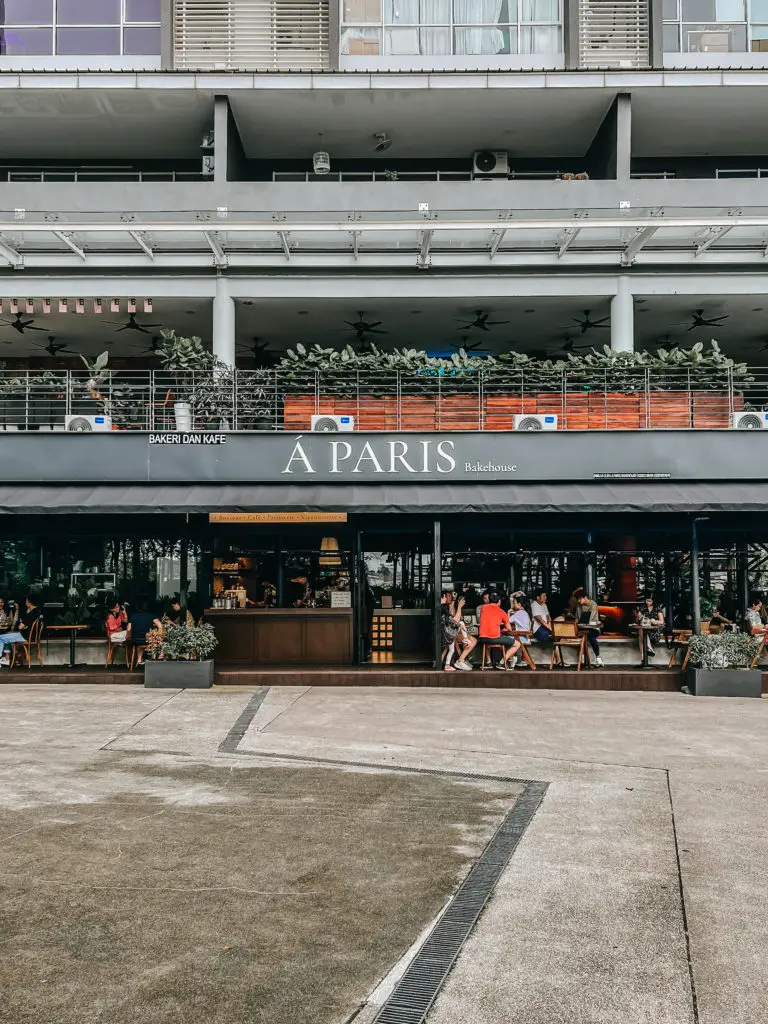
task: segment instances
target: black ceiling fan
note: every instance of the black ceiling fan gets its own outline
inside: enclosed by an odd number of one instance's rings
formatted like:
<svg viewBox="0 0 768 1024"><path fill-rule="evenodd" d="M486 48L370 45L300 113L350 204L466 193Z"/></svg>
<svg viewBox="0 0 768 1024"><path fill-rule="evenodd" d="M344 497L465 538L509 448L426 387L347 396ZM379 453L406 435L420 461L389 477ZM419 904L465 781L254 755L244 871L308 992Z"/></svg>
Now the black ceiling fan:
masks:
<svg viewBox="0 0 768 1024"><path fill-rule="evenodd" d="M578 344L579 336L573 337L568 337L567 334L564 338L564 344L555 350L557 352L574 353L590 346Z"/></svg>
<svg viewBox="0 0 768 1024"><path fill-rule="evenodd" d="M129 316L128 322L119 326L115 333L119 333L130 330L136 331L145 334L151 335L151 331L147 328L153 328L162 327L163 325L159 323L148 323L141 326L136 320L136 314L132 313ZM115 321L101 321L104 323L113 325L122 323Z"/></svg>
<svg viewBox="0 0 768 1024"><path fill-rule="evenodd" d="M580 329L582 335L591 329L608 329L608 324L610 320L610 315L593 321L590 316L591 310L584 310L584 318L582 321L577 317L570 318Z"/></svg>
<svg viewBox="0 0 768 1024"><path fill-rule="evenodd" d="M729 314L726 314L708 318L704 316L704 311L702 307L691 312L693 322L687 326L687 332L703 327L718 327L722 325L722 321L729 318ZM687 322L675 324L672 326L685 326Z"/></svg>
<svg viewBox="0 0 768 1024"><path fill-rule="evenodd" d="M247 346L247 350L252 356L258 368L266 369L275 366L279 360L280 354L269 348L269 342L264 341L261 337L253 337L251 345Z"/></svg>
<svg viewBox="0 0 768 1024"><path fill-rule="evenodd" d="M57 345L55 336L49 336L47 345L42 348L51 356L55 358L60 353L67 352L66 343ZM75 353L67 353L71 355Z"/></svg>
<svg viewBox="0 0 768 1024"><path fill-rule="evenodd" d="M158 351L159 345L162 340L161 336L152 336L150 344L147 348L142 350L142 352L151 354L156 355Z"/></svg>
<svg viewBox="0 0 768 1024"><path fill-rule="evenodd" d="M489 321L490 313L484 313L480 310L475 310L475 320L468 323L465 320L461 321L454 317L455 321L463 324L463 326L457 329L462 330L477 329L488 332L492 326L507 325L511 321Z"/></svg>
<svg viewBox="0 0 768 1024"><path fill-rule="evenodd" d="M461 340L460 344L452 344L451 347L457 351L465 350L468 353L473 352L481 348L484 344L482 340L479 340L475 342L470 342L467 336L463 336Z"/></svg>
<svg viewBox="0 0 768 1024"><path fill-rule="evenodd" d="M385 330L379 330L383 321L368 322L364 318L364 312L360 310L357 314L357 321L344 321L348 326L352 328L355 333L358 340L362 340L365 334L375 334L384 335L390 333Z"/></svg>
<svg viewBox="0 0 768 1024"><path fill-rule="evenodd" d="M34 322L33 317L25 321L22 313L15 313L15 320L0 318L0 322L11 327L19 333L23 335L25 330L42 331L46 331L46 328L32 326Z"/></svg>

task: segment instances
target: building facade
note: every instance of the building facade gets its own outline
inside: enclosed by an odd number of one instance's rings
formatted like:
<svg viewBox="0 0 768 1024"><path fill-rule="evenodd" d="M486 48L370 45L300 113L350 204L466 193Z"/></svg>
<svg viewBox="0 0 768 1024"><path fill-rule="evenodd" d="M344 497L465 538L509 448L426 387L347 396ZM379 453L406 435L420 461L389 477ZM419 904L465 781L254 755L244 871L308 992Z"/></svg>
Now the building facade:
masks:
<svg viewBox="0 0 768 1024"><path fill-rule="evenodd" d="M374 549L396 557L402 579L395 589L432 608L440 585L467 568L467 581L512 583L526 557L536 555L525 585L617 579L616 557L679 560L668 585L682 595L693 520L700 511L716 519L717 572L742 589L760 573L759 478L731 476L702 457L688 485L668 490L681 476L688 430L728 430L740 411L768 403L761 366L768 343L768 184L768 3L750 0L0 0L0 359L5 365L3 479L0 507L10 516L18 566L4 580L12 588L73 574L72 564L137 581L146 556L154 560L153 585L188 587L192 573L206 576L204 605L224 587L211 560L256 559L258 539L218 552L207 514L270 512L427 515L409 522L410 539ZM621 448L610 447L592 474L578 524L579 492L529 495L493 467L517 465L530 438L499 441L455 463L446 480L435 462L422 482L408 468L409 431L425 431L448 452L458 431L512 430L514 414L530 413L524 385L512 410L499 377L482 371L458 397L442 381L415 420L408 381L398 375L390 411L382 384L357 377L346 392L359 431L391 431L393 468L351 490L313 493L313 478L260 482L260 457L238 449L257 492L184 455L185 474L163 480L111 475L77 457L80 439L53 434L76 408L68 388L83 363L108 350L112 371L145 390L132 428L164 435L172 391L147 378L163 327L200 336L221 363L242 373L264 370L295 346L420 349L440 359L464 351L555 360L604 343L615 353L647 352L716 339L727 358L756 368L736 379L724 363L714 413L694 382L663 386L647 372L617 420L607 398L620 388L606 376L584 381L560 371L556 414L563 429L633 432L629 493L599 481L622 476ZM362 533L380 531L371 519L342 538L319 528L296 543L270 531L257 587L269 581L283 595L309 572L296 551L320 568L349 555L356 618L363 619ZM275 376L266 420L243 413L235 390L223 429L306 432L315 413L351 413L325 401L321 379L293 390ZM104 546L89 559L74 541L47 559L45 516L55 509L69 517L90 511ZM468 561L467 521L436 518L437 506L450 515L486 514L485 570ZM666 441L650 445L642 431L678 428L675 465L662 464ZM742 434L716 441L723 462L743 467ZM685 410L659 416L658 391L685 394ZM439 562L441 529L459 560L453 576ZM49 443L30 460L32 433L51 428ZM561 487L584 487L578 470L558 469ZM584 412L584 391L602 392L601 412ZM123 549L113 516L133 523ZM147 526L152 508L168 518L166 526ZM628 604L647 583L646 576L624 592ZM551 518L533 528L537 501ZM491 467L458 478L462 464ZM70 488L51 466L68 465ZM675 536L673 558L658 533ZM69 375L60 387L42 373ZM162 483L178 489L156 501ZM399 491L376 490L395 477ZM183 545L197 545L192 567Z"/></svg>

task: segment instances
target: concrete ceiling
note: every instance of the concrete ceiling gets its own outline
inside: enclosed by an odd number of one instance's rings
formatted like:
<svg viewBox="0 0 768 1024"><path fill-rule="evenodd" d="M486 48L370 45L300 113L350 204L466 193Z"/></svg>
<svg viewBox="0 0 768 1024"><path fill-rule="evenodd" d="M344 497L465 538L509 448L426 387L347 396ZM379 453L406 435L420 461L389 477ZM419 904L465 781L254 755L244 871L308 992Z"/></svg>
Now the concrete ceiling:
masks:
<svg viewBox="0 0 768 1024"><path fill-rule="evenodd" d="M768 106L763 88L737 87L693 87L668 89L637 89L632 96L632 153L636 158L659 156L725 156L756 155L768 152Z"/></svg>
<svg viewBox="0 0 768 1024"><path fill-rule="evenodd" d="M448 354L463 343L493 353L513 350L555 357L568 340L585 349L610 343L610 330L603 328L588 329L583 335L576 320L583 320L586 309L594 320L609 316L610 306L605 297L585 296L579 298L518 298L494 301L493 305L462 303L451 304L432 299L391 299L361 310L355 302L308 300L304 303L267 300L237 303L238 360L244 365L252 365L251 345L256 337L277 353L300 342L335 347L355 342L355 334L345 321L356 321L361 311L368 323L379 321L385 334L369 336L383 347L415 347ZM766 361L764 350L768 344L768 303L751 296L700 296L690 297L637 297L634 311L637 348L711 341L714 336L726 353L760 365ZM33 357L53 366L79 366L78 352L92 357L107 349L114 359L131 358L151 367L151 337L159 335L160 327L148 328L150 335L131 330L116 333L116 327L128 322L124 301L121 313L111 314L107 305L102 315L51 312L48 316L38 311L30 317L41 331L26 330L22 336L6 323L0 323L0 361ZM152 314L137 313L137 324L159 324L185 334L199 334L208 345L211 339L211 307L209 302L155 298ZM729 314L720 325L690 330L693 310L701 308L707 317ZM506 321L487 332L468 326L479 307L491 320ZM56 345L65 344L67 351L52 358L44 351L49 337L54 337ZM13 320L5 303L2 320Z"/></svg>

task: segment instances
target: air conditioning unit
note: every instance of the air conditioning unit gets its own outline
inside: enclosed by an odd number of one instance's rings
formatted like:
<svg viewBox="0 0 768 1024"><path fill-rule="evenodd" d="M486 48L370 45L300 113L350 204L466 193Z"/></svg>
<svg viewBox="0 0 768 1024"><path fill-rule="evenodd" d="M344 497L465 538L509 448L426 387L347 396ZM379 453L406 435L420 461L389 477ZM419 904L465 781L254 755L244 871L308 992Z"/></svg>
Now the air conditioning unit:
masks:
<svg viewBox="0 0 768 1024"><path fill-rule="evenodd" d="M513 429L516 431L550 431L557 430L558 424L558 419L557 415L551 414L542 415L536 414L521 414L513 416Z"/></svg>
<svg viewBox="0 0 768 1024"><path fill-rule="evenodd" d="M112 430L112 421L110 417L104 416L98 416L70 415L65 417L65 430L68 432L108 432Z"/></svg>
<svg viewBox="0 0 768 1024"><path fill-rule="evenodd" d="M313 415L311 418L311 430L314 432L350 432L354 431L354 417L350 416L322 415Z"/></svg>
<svg viewBox="0 0 768 1024"><path fill-rule="evenodd" d="M739 430L768 430L768 412L762 411L741 411L732 414L732 429Z"/></svg>
<svg viewBox="0 0 768 1024"><path fill-rule="evenodd" d="M475 152L473 158L473 170L475 177L507 176L509 172L509 164L508 153L505 151L494 151L484 150Z"/></svg>

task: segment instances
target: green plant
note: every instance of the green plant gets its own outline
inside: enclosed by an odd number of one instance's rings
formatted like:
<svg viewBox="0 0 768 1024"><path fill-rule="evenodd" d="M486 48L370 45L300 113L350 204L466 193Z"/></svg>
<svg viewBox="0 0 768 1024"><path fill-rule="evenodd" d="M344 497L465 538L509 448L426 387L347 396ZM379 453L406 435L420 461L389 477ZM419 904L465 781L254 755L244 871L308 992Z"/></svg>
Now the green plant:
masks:
<svg viewBox="0 0 768 1024"><path fill-rule="evenodd" d="M706 669L748 669L760 645L760 639L740 632L723 632L715 634L692 635L690 639L690 665Z"/></svg>
<svg viewBox="0 0 768 1024"><path fill-rule="evenodd" d="M186 337L177 335L174 330L162 330L161 335L162 339L155 354L159 358L176 402L190 404L194 420L224 426L230 423L234 406L235 382L234 370L205 348L201 339L196 336Z"/></svg>
<svg viewBox="0 0 768 1024"><path fill-rule="evenodd" d="M162 654L166 659L175 660L209 660L218 644L213 628L209 623L198 626L190 626L182 625L166 627L163 635Z"/></svg>

